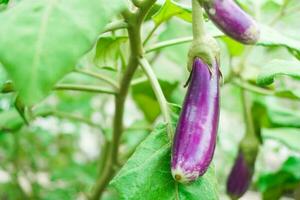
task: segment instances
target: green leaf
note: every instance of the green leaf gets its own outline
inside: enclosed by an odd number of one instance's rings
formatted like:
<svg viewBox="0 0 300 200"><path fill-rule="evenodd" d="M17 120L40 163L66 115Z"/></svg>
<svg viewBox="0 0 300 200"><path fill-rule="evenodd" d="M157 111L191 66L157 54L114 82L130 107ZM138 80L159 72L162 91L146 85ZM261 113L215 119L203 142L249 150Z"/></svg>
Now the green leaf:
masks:
<svg viewBox="0 0 300 200"><path fill-rule="evenodd" d="M124 36L114 36L116 37L110 36L106 36L108 37L100 37L97 42L95 58L94 57L94 61L98 67L108 67L108 66L112 67L116 67L116 61L118 58L120 54L120 45L126 41L128 37Z"/></svg>
<svg viewBox="0 0 300 200"><path fill-rule="evenodd" d="M170 200L174 200L177 192L180 200L214 200L218 199L217 186L216 180L214 175L214 171L211 167L204 176L200 178L195 182L189 185L185 185L179 184L177 190L176 183L171 176L170 167L170 149L171 145L166 133L165 126L159 125L137 149L133 155L110 183L110 186L117 190L121 199L140 200L140 199L147 200L159 199Z"/></svg>
<svg viewBox="0 0 300 200"><path fill-rule="evenodd" d="M12 110L4 111L0 112L0 131L14 131L19 129L24 123L23 119L21 117L18 112L14 109Z"/></svg>
<svg viewBox="0 0 300 200"><path fill-rule="evenodd" d="M280 106L271 101L262 102L264 101L262 101L258 102L259 101L255 102L255 108L254 112L258 112L259 114L260 122L262 127L271 128L286 128L291 127L296 128L300 128L300 114L289 108Z"/></svg>
<svg viewBox="0 0 300 200"><path fill-rule="evenodd" d="M88 3L80 0L67 0L63 1L53 0L25 0L20 2L17 6L0 13L0 60L3 64L12 80L13 80L23 102L27 105L31 105L41 100L50 93L52 88L63 76L71 71L77 62L87 51L91 49L96 39L112 16L123 4L121 0L116 0L113 2L106 0L90 0Z"/></svg>
<svg viewBox="0 0 300 200"><path fill-rule="evenodd" d="M300 55L300 41L294 39L290 37L286 36L279 31L277 30L264 25L262 25L260 26L261 30L261 35L257 45L271 47L276 47L280 46L285 47L294 55Z"/></svg>
<svg viewBox="0 0 300 200"><path fill-rule="evenodd" d="M289 148L293 150L298 151L300 152L300 139L299 141L300 133L300 129L290 128L281 128L275 129L263 129L262 135L264 139L270 139L278 141L282 143Z"/></svg>
<svg viewBox="0 0 300 200"><path fill-rule="evenodd" d="M299 185L300 181L300 158L294 157L289 157L284 163L281 168L281 169L274 173L270 173L264 174L260 176L257 184L259 189L263 194L263 199L266 200L271 200L278 199L285 193L283 192L288 192L295 188Z"/></svg>
<svg viewBox="0 0 300 200"><path fill-rule="evenodd" d="M152 17L156 25L157 26L165 21L168 21L171 17L176 16L188 22L192 22L191 9L185 7L171 0L166 0L164 4L156 14Z"/></svg>
<svg viewBox="0 0 300 200"><path fill-rule="evenodd" d="M294 61L277 60L273 60L265 67L262 70L258 76L257 80L257 84L263 86L271 84L274 82L274 78L277 76L281 75L285 75L290 76L294 78L300 79L300 62Z"/></svg>
<svg viewBox="0 0 300 200"><path fill-rule="evenodd" d="M159 116L160 112L160 108L155 95L149 82L145 80L145 82L140 83L132 87L132 95L135 102L142 111L149 122L154 122L155 119ZM177 82L173 83L172 83L165 81L159 80L159 82L161 86L167 100L170 99L171 96L173 92L176 88L178 84Z"/></svg>

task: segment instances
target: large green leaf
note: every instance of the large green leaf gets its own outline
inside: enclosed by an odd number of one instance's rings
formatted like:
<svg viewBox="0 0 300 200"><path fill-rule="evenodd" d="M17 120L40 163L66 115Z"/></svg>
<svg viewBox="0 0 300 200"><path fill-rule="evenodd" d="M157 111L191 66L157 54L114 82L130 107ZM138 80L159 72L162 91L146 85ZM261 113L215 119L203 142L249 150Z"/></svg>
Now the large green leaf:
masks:
<svg viewBox="0 0 300 200"><path fill-rule="evenodd" d="M152 17L156 25L158 25L165 21L168 21L171 17L176 16L188 22L190 22L192 21L191 10L192 9L190 9L170 0L166 0L165 2L158 12Z"/></svg>
<svg viewBox="0 0 300 200"><path fill-rule="evenodd" d="M263 129L262 134L263 138L265 139L269 139L276 140L282 143L286 146L293 150L299 151L300 153L300 139L299 141L300 133L300 129L290 128L281 128L275 129L275 128L273 129Z"/></svg>
<svg viewBox="0 0 300 200"><path fill-rule="evenodd" d="M177 189L176 184L171 175L170 168L170 147L171 145L166 133L165 126L159 125L137 149L133 155L110 183L110 186L117 190L121 199L140 200L140 199L147 200L161 199L168 200L174 200L177 193L180 200L214 200L218 199L216 178L215 180L214 171L211 167L204 176L200 178L195 182L189 185L185 185L179 184Z"/></svg>
<svg viewBox="0 0 300 200"><path fill-rule="evenodd" d="M300 41L297 40L287 36L283 34L279 31L273 28L263 25L261 25L261 35L259 40L257 44L258 45L272 47L276 47L280 46L285 47L292 53L297 57L300 55Z"/></svg>
<svg viewBox="0 0 300 200"><path fill-rule="evenodd" d="M270 173L264 174L260 176L258 182L258 186L259 190L263 193L263 199L266 200L271 200L280 199L281 196L286 192L288 192L298 187L298 186L300 182L300 158L294 157L289 157L284 163L281 168L281 169L274 173Z"/></svg>
<svg viewBox="0 0 300 200"><path fill-rule="evenodd" d="M300 79L300 62L295 61L277 60L272 60L267 66L263 68L259 75L257 79L257 84L264 86L264 85L268 85L274 82L274 78L277 76L281 75L285 75Z"/></svg>
<svg viewBox="0 0 300 200"><path fill-rule="evenodd" d="M63 1L53 0L23 0L17 6L0 13L0 59L14 83L20 94L20 98L29 106L44 98L51 90L54 85L66 74L71 71L81 56L91 49L97 38L112 15L123 5L122 0L114 0L113 2L106 0L89 0L88 2L80 0L67 0Z"/></svg>
<svg viewBox="0 0 300 200"><path fill-rule="evenodd" d="M260 113L256 116L259 116L259 119L262 127L269 128L288 128L290 127L295 128L300 128L300 114L291 109L287 107L283 107L271 101L265 101L267 102L261 101L256 101L253 110L253 112Z"/></svg>

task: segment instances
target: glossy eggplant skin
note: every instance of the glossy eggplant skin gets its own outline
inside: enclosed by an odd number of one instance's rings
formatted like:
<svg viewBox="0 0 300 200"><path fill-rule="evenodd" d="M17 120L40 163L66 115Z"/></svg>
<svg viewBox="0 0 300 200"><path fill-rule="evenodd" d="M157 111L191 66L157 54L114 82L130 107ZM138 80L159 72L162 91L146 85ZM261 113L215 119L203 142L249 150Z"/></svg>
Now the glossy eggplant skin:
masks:
<svg viewBox="0 0 300 200"><path fill-rule="evenodd" d="M246 44L254 44L258 41L260 33L258 26L254 19L244 11L232 0L203 0L203 5L209 17L219 29L223 31L227 35L239 42Z"/></svg>
<svg viewBox="0 0 300 200"><path fill-rule="evenodd" d="M215 148L219 118L219 84L220 74L217 61L213 64L211 68L199 58L195 58L194 60L191 77L188 89L177 125L172 148L172 154L171 169L173 177L176 181L183 183L188 183L193 181L205 173L212 160Z"/></svg>

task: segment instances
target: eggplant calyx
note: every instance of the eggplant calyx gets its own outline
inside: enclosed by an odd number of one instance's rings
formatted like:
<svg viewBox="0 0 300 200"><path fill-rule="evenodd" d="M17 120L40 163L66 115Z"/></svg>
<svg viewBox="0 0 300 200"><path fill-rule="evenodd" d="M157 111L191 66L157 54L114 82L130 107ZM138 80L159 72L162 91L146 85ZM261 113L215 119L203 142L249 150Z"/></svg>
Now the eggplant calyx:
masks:
<svg viewBox="0 0 300 200"><path fill-rule="evenodd" d="M188 62L187 67L188 71L192 71L192 68L194 60L197 57L204 61L208 66L210 72L212 72L212 66L215 62L219 60L219 47L216 41L213 37L206 37L202 40L194 40L192 43L192 45L188 53Z"/></svg>

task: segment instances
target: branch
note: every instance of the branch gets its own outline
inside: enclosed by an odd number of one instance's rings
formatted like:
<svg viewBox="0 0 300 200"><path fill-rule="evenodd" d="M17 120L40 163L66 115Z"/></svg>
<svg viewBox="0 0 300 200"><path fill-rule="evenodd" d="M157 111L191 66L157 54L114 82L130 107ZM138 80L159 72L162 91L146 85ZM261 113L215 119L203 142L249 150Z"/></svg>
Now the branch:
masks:
<svg viewBox="0 0 300 200"><path fill-rule="evenodd" d="M143 76L132 80L131 85L132 86L137 85L146 81L147 81L147 77Z"/></svg>
<svg viewBox="0 0 300 200"><path fill-rule="evenodd" d="M239 79L232 79L231 83L241 88L249 91L255 93L262 95L269 96L273 96L276 94L273 91L256 86L245 81L243 81Z"/></svg>
<svg viewBox="0 0 300 200"><path fill-rule="evenodd" d="M116 95L117 93L114 91L109 90L105 88L100 88L96 86L90 86L82 85L76 84L78 85L72 84L59 84L54 87L54 90L67 90L80 91L96 93L103 93Z"/></svg>
<svg viewBox="0 0 300 200"><path fill-rule="evenodd" d="M119 21L112 22L106 25L103 32L104 33L117 30L120 29L128 28L126 27L128 26L127 23L123 20L117 20Z"/></svg>
<svg viewBox="0 0 300 200"><path fill-rule="evenodd" d="M97 86L86 85L74 84L56 84L58 85L54 86L53 90L65 90L80 91L96 93L103 93L116 95L117 93L116 91L112 91L105 88L100 88ZM15 92L15 89L13 85L9 80L8 82L4 83L1 90L0 89L0 93L8 93Z"/></svg>
<svg viewBox="0 0 300 200"><path fill-rule="evenodd" d="M155 2L155 0L145 0L140 3L139 9L134 13L128 10L124 11L122 14L124 18L128 25L127 29L130 45L130 52L129 61L125 72L121 80L119 92L116 96L115 101L115 114L113 122L113 135L112 142L108 154L103 171L102 170L102 175L97 181L92 194L91 199L94 200L99 200L104 190L113 176L115 171L115 167L118 162L118 154L120 139L121 135L123 131L123 122L124 106L130 84L130 83L137 68L139 63L139 59L143 54L143 49L141 39L141 29L142 23L145 17L149 10Z"/></svg>
<svg viewBox="0 0 300 200"><path fill-rule="evenodd" d="M112 79L108 77L92 71L85 69L76 69L73 71L79 73L83 74L96 78L105 82L112 86L117 92L119 89L119 88L116 82Z"/></svg>
<svg viewBox="0 0 300 200"><path fill-rule="evenodd" d="M160 107L164 120L167 124L167 129L169 138L172 138L173 132L173 128L171 123L171 119L168 106L167 101L165 97L158 81L150 65L146 59L145 58L141 58L140 61L140 63L145 73L149 80L153 90L159 103Z"/></svg>
<svg viewBox="0 0 300 200"><path fill-rule="evenodd" d="M85 117L71 113L69 113L53 109L48 109L50 110L46 110L40 111L38 110L34 111L33 117L37 117L41 116L39 117L55 116L59 118L70 119L68 120L76 121L87 124L87 125L99 128L103 131L104 130L100 125L93 122Z"/></svg>
<svg viewBox="0 0 300 200"><path fill-rule="evenodd" d="M155 24L155 25L149 33L143 43L144 47L145 46L152 36L156 30L159 26L159 24Z"/></svg>
<svg viewBox="0 0 300 200"><path fill-rule="evenodd" d="M190 36L188 37L183 37L169 40L161 42L158 43L148 48L147 48L145 52L148 53L167 47L181 44L191 42L193 39L194 38Z"/></svg>

